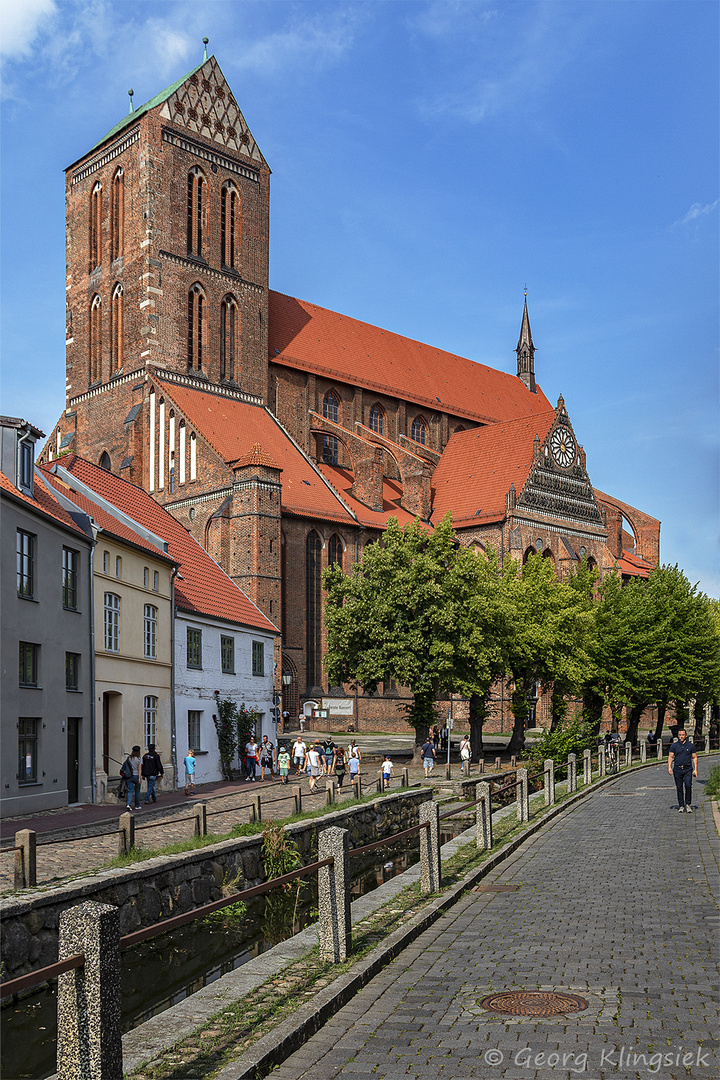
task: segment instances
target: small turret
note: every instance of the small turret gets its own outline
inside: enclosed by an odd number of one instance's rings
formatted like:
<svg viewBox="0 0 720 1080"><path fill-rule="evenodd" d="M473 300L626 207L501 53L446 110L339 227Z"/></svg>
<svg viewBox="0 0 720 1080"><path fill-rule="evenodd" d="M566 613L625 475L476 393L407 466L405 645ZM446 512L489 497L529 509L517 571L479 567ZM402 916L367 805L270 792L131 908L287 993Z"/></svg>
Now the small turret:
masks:
<svg viewBox="0 0 720 1080"><path fill-rule="evenodd" d="M535 348L533 344L527 308L527 290L525 290L525 297L521 328L518 344L516 348L517 358L517 375L532 393L537 393L536 388L534 368L534 358Z"/></svg>

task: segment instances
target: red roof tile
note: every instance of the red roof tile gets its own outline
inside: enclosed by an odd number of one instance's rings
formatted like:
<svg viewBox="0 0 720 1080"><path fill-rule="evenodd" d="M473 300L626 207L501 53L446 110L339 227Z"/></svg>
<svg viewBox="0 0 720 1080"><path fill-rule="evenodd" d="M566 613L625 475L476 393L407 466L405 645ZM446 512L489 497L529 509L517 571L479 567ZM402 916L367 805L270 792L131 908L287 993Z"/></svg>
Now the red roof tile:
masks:
<svg viewBox="0 0 720 1080"><path fill-rule="evenodd" d="M180 566L180 578L176 579L175 592L177 606L183 610L216 617L273 634L279 631L224 572L178 521L142 489L76 456L67 456L59 464L118 509L168 543L168 553Z"/></svg>
<svg viewBox="0 0 720 1080"><path fill-rule="evenodd" d="M80 526L74 521L70 515L56 500L51 493L36 476L34 484L34 499L19 490L12 483L4 474L0 472L0 488L1 488L29 506L36 512L46 515L89 540L89 538Z"/></svg>
<svg viewBox="0 0 720 1080"><path fill-rule="evenodd" d="M617 566L621 575L645 578L648 578L654 567L651 563L629 551L623 549L620 559L617 560Z"/></svg>
<svg viewBox="0 0 720 1080"><path fill-rule="evenodd" d="M259 443L264 451L282 470L282 510L301 516L350 522L352 517L306 457L269 412L264 408L212 393L162 382L162 393L172 401L201 436L205 438L226 462L236 465Z"/></svg>
<svg viewBox="0 0 720 1080"><path fill-rule="evenodd" d="M389 518L395 516L401 525L413 522L414 516L399 506L403 490L400 482L385 478L383 480L383 511L373 511L353 497L350 492L353 482L353 474L348 470L324 463L319 463L318 467L352 510L361 524L382 528L386 527Z"/></svg>
<svg viewBox="0 0 720 1080"><path fill-rule="evenodd" d="M249 451L236 461L232 462L233 469L247 466L258 465L270 468L281 469L271 456L265 453L260 443L255 443L250 451Z"/></svg>
<svg viewBox="0 0 720 1080"><path fill-rule="evenodd" d="M536 415L455 433L447 444L433 477L433 520L435 525L451 510L454 524L483 523L503 519L506 511L505 497L513 483L518 496L528 477L533 457L533 441L536 434L544 441L555 417L555 410L550 410Z"/></svg>
<svg viewBox="0 0 720 1080"><path fill-rule="evenodd" d="M534 394L515 376L289 296L269 291L269 354L272 362L313 372L354 385L361 385L391 396L404 398L427 408L441 409L458 416L487 422L544 412L551 406L540 389Z"/></svg>

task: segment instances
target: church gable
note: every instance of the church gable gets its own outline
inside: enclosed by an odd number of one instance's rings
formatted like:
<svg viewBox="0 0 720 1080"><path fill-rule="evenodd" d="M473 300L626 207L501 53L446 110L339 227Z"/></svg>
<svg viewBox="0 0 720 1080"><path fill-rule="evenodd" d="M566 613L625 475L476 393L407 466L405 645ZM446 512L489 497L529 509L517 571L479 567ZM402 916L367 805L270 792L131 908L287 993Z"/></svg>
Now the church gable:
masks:
<svg viewBox="0 0 720 1080"><path fill-rule="evenodd" d="M560 518L566 518L603 527L604 520L586 470L585 454L577 442L562 397L560 397L552 425L542 442L537 434L534 439L532 464L528 477L517 497L517 506L545 515Z"/></svg>
<svg viewBox="0 0 720 1080"><path fill-rule="evenodd" d="M188 132L211 140L229 152L245 156L260 164L266 164L216 60L213 55L201 67L189 75L163 102L160 115L176 127L185 128Z"/></svg>

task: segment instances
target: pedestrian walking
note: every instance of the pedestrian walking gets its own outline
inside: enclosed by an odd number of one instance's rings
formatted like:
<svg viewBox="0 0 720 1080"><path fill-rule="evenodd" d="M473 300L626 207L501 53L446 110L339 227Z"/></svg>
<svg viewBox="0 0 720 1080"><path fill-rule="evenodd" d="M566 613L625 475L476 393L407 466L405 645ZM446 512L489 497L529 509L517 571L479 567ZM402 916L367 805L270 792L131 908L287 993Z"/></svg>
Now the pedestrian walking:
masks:
<svg viewBox="0 0 720 1080"><path fill-rule="evenodd" d="M295 775L298 775L302 770L307 751L307 746L299 735L293 745L292 753L295 766Z"/></svg>
<svg viewBox="0 0 720 1080"><path fill-rule="evenodd" d="M334 758L335 744L330 735L325 740L323 745L324 761L324 767L325 775L330 775L332 771Z"/></svg>
<svg viewBox="0 0 720 1080"><path fill-rule="evenodd" d="M471 757L471 746L469 737L466 734L461 741L460 748L461 770L462 774L469 774L469 770Z"/></svg>
<svg viewBox="0 0 720 1080"><path fill-rule="evenodd" d="M354 740L351 740L350 746L347 753L348 765L351 783L359 775L361 759L360 751Z"/></svg>
<svg viewBox="0 0 720 1080"><path fill-rule="evenodd" d="M698 759L696 749L692 741L688 739L687 732L681 728L677 734L677 739L670 747L668 758L668 773L674 777L678 798L678 812L692 813L692 776L698 777Z"/></svg>
<svg viewBox="0 0 720 1080"><path fill-rule="evenodd" d="M194 795L194 781L196 762L194 750L191 748L184 759L185 779L185 796Z"/></svg>
<svg viewBox="0 0 720 1080"><path fill-rule="evenodd" d="M283 710L282 715L282 731L283 733L287 732L290 718L290 714L288 710Z"/></svg>
<svg viewBox="0 0 720 1080"><path fill-rule="evenodd" d="M440 733L439 729L436 724L432 729L432 741L434 749L436 753L439 748L440 740Z"/></svg>
<svg viewBox="0 0 720 1080"><path fill-rule="evenodd" d="M306 718L303 712L298 717L300 732L304 734Z"/></svg>
<svg viewBox="0 0 720 1080"><path fill-rule="evenodd" d="M261 782L264 781L264 773L267 767L270 772L270 778L274 780L274 757L275 751L274 744L270 742L267 735L263 735L260 750L260 754Z"/></svg>
<svg viewBox="0 0 720 1080"><path fill-rule="evenodd" d="M145 800L145 804L151 802L156 803L157 799L155 790L155 786L158 779L164 775L164 770L159 756L156 752L156 747L155 743L149 743L147 753L142 757L141 773L147 784Z"/></svg>
<svg viewBox="0 0 720 1080"><path fill-rule="evenodd" d="M338 745L335 749L334 758L333 770L338 782L338 788L342 788L344 779L346 774L346 757L344 748Z"/></svg>
<svg viewBox="0 0 720 1080"><path fill-rule="evenodd" d="M286 746L284 746L279 750L277 761L281 782L287 785L290 765L290 754Z"/></svg>
<svg viewBox="0 0 720 1080"><path fill-rule="evenodd" d="M394 774L393 763L388 754L386 754L382 764L383 782L383 789L388 788L390 783L390 779Z"/></svg>
<svg viewBox="0 0 720 1080"><path fill-rule="evenodd" d="M309 784L311 793L315 792L318 778L322 775L323 767L322 760L323 758L321 744L316 740L312 747L307 753L307 758L310 773Z"/></svg>
<svg viewBox="0 0 720 1080"><path fill-rule="evenodd" d="M258 763L258 748L254 736L250 736L250 740L246 743L245 752L246 781L255 781L256 777L256 767Z"/></svg>
<svg viewBox="0 0 720 1080"><path fill-rule="evenodd" d="M436 753L433 743L430 736L428 736L422 746L421 751L422 762L425 773L425 778L429 778L430 774L434 768Z"/></svg>
<svg viewBox="0 0 720 1080"><path fill-rule="evenodd" d="M141 749L139 745L135 745L123 764L121 775L125 778L127 785L127 797L126 810L131 811L141 809L140 804L140 797L141 775L140 776L141 762L140 753Z"/></svg>

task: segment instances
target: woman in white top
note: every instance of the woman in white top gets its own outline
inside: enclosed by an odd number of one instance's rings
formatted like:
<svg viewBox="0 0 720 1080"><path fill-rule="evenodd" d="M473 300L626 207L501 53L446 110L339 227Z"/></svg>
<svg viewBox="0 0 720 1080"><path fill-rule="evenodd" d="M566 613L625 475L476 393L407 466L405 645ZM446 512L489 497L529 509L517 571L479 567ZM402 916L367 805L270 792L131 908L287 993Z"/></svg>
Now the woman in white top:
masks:
<svg viewBox="0 0 720 1080"><path fill-rule="evenodd" d="M310 773L309 784L311 793L315 792L318 777L322 775L322 753L320 745L316 742L307 753L307 759L310 766Z"/></svg>

